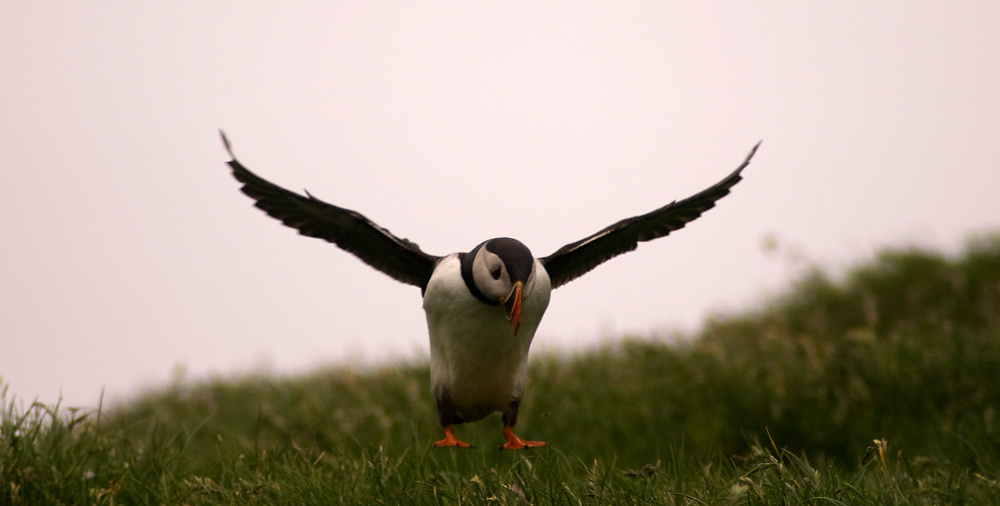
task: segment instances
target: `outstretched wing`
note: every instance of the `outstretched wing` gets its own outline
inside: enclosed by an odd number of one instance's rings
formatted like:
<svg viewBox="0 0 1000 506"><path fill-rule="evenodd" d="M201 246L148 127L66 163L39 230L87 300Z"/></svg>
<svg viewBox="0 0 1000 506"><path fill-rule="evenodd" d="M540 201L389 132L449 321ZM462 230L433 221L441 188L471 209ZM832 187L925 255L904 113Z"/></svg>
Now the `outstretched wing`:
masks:
<svg viewBox="0 0 1000 506"><path fill-rule="evenodd" d="M689 198L671 203L650 213L625 219L581 240L564 246L549 256L539 259L549 275L553 288L560 286L584 274L604 262L616 256L636 249L638 242L657 239L683 227L714 206L717 201L729 193L730 189L741 180L741 172L749 163L761 143L757 143L750 152L742 164L726 178L709 188Z"/></svg>
<svg viewBox="0 0 1000 506"><path fill-rule="evenodd" d="M225 134L220 131L224 145L232 158L229 164L235 178L243 184L242 191L256 201L255 206L290 227L297 229L302 235L324 239L355 255L366 263L401 282L417 286L424 289L440 257L424 253L418 245L406 239L397 237L359 213L324 202L306 192L305 196L286 190L263 179L249 171L235 158Z"/></svg>

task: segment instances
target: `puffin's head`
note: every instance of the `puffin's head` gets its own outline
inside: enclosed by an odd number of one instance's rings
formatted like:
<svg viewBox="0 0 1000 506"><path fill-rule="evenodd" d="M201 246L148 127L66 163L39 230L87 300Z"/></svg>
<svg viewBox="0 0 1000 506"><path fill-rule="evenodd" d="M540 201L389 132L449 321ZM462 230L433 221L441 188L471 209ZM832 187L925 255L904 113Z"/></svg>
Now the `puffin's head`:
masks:
<svg viewBox="0 0 1000 506"><path fill-rule="evenodd" d="M507 319L516 335L520 323L522 299L530 296L535 280L535 260L528 248L519 241L509 238L495 238L483 242L466 255L463 260L462 271L467 284L474 295L485 303L503 306L505 310Z"/></svg>

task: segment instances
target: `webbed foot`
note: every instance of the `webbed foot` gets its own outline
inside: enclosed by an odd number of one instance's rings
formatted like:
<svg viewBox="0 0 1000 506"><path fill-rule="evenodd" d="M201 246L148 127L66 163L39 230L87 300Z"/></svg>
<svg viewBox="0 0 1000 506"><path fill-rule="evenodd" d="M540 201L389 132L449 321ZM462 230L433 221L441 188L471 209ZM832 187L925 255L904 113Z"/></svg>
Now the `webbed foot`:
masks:
<svg viewBox="0 0 1000 506"><path fill-rule="evenodd" d="M443 428L446 434L445 438L439 441L435 442L433 446L438 448L445 447L470 448L475 448L475 447L458 439L454 433L453 427L449 425Z"/></svg>
<svg viewBox="0 0 1000 506"><path fill-rule="evenodd" d="M505 426L503 430L503 435L506 441L506 443L499 448L502 450L514 450L546 447L548 443L539 441L530 441L524 440L519 437L513 432L512 427Z"/></svg>

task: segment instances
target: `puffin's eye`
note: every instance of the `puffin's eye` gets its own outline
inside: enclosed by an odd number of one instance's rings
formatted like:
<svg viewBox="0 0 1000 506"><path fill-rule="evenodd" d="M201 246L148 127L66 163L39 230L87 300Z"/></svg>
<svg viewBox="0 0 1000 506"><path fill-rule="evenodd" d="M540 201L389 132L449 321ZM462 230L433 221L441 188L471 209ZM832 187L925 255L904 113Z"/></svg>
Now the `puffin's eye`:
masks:
<svg viewBox="0 0 1000 506"><path fill-rule="evenodd" d="M500 267L498 265L497 267L491 270L490 273L492 277L496 280L500 278L501 272L502 272Z"/></svg>

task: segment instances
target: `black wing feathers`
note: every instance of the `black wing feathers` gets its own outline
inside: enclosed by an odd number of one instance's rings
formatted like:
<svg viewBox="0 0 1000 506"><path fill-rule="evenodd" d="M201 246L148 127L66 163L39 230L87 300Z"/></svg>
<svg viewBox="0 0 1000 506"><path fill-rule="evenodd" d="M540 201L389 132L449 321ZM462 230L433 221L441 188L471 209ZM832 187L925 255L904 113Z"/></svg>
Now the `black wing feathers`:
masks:
<svg viewBox="0 0 1000 506"><path fill-rule="evenodd" d="M234 177L243 184L242 191L256 201L255 206L290 227L297 229L302 235L324 239L355 255L366 263L401 282L425 288L439 257L426 254L415 243L396 236L359 213L324 202L306 192L305 196L286 190L263 179L246 169L233 155L227 138L222 134L223 142L233 159L228 163L232 169Z"/></svg>
<svg viewBox="0 0 1000 506"><path fill-rule="evenodd" d="M699 217L720 199L729 193L730 189L741 180L741 172L749 163L761 143L757 143L741 165L727 177L706 190L684 200L676 201L649 213L622 220L582 240L564 246L549 256L539 259L549 275L553 289L584 274L609 259L637 248L638 242L651 240L665 236Z"/></svg>

